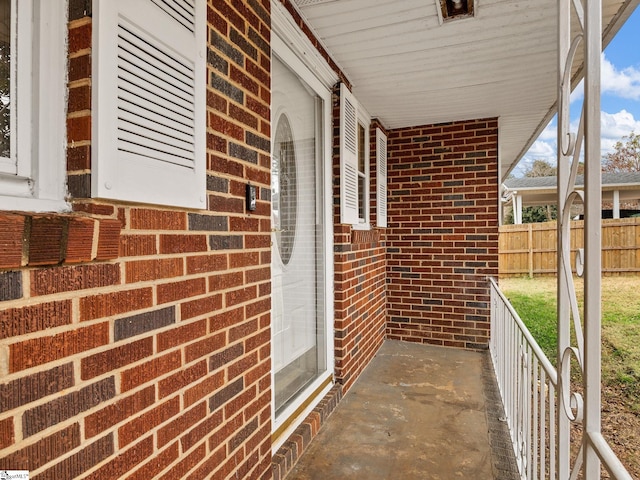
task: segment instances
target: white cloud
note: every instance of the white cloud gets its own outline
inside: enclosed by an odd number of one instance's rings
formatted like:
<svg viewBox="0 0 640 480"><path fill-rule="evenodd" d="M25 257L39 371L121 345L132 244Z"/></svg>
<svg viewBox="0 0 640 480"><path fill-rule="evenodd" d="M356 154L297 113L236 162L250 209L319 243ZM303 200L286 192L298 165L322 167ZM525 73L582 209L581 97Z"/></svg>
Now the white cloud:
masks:
<svg viewBox="0 0 640 480"><path fill-rule="evenodd" d="M627 136L633 131L640 134L640 119L635 119L633 114L623 109L616 113L601 112L601 151L603 156L613 150L616 142L620 141L623 136ZM545 160L555 166L557 159L557 127L555 118L544 130L515 168L513 173L517 176L523 175L535 160ZM571 123L571 131L577 134L578 126L578 120Z"/></svg>
<svg viewBox="0 0 640 480"><path fill-rule="evenodd" d="M603 154L612 151L616 142L620 141L623 136L627 136L632 132L640 133L640 119L636 120L632 114L623 109L619 112L612 114L605 112L601 112L601 143Z"/></svg>
<svg viewBox="0 0 640 480"><path fill-rule="evenodd" d="M631 66L618 70L606 57L603 52L601 66L601 89L603 94L608 93L625 99L636 100L640 100L640 69Z"/></svg>
<svg viewBox="0 0 640 480"><path fill-rule="evenodd" d="M601 90L603 95L607 94L633 102L640 101L640 67L631 66L620 69L611 63L603 52L601 67ZM633 118L635 114L623 109L615 113L601 112L601 151L603 156L613 150L616 143L632 132L640 133L640 119ZM544 160L555 166L557 158L557 125L555 117L537 139L515 168L513 173L517 176L523 175L535 160ZM581 109L584 92L584 85L582 80L571 94L571 107L572 117ZM574 120L571 124L571 131L577 133L579 120Z"/></svg>
<svg viewBox="0 0 640 480"><path fill-rule="evenodd" d="M553 118L552 120L545 128L541 133L538 138L538 140L549 141L555 141L557 134L557 125L556 118ZM555 153L555 148L554 151Z"/></svg>
<svg viewBox="0 0 640 480"><path fill-rule="evenodd" d="M550 165L555 165L557 160L556 147L556 126L549 124L523 157L514 169L513 174L516 176L523 176L526 171L529 170L535 160L546 160Z"/></svg>
<svg viewBox="0 0 640 480"><path fill-rule="evenodd" d="M602 54L601 69L601 93L610 95L625 99L634 100L640 100L640 69L632 66L619 69L608 60L603 52ZM571 104L580 101L584 98L584 82L582 79L572 92L570 99Z"/></svg>
<svg viewBox="0 0 640 480"><path fill-rule="evenodd" d="M543 159L549 161L555 160L556 152L555 141L545 140L536 140L529 150L528 155L534 159Z"/></svg>
<svg viewBox="0 0 640 480"><path fill-rule="evenodd" d="M580 80L580 82L579 83L571 93L570 99L570 103L573 104L579 100L581 105L581 103L584 97L584 80ZM577 107L580 108L580 105Z"/></svg>

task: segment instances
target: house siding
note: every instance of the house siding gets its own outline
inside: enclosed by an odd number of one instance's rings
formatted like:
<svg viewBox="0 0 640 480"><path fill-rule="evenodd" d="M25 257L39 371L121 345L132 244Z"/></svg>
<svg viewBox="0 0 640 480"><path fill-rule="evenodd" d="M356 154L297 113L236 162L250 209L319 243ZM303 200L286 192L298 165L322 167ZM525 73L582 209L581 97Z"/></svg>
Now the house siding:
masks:
<svg viewBox="0 0 640 480"><path fill-rule="evenodd" d="M204 478L283 479L387 337L477 349L487 344L489 323L487 275L497 275L497 120L491 119L389 131L388 229L357 230L340 223L339 141L340 129L338 101L333 112L334 322L335 384L277 452L272 452L271 306L270 139L271 24L269 0L209 0L207 10L207 180L208 210L190 210L91 199L91 105L92 19L88 0L70 0L67 144L67 181L73 212L61 214L0 212L0 469L30 469L31 478ZM281 0L297 23L344 82L349 83L288 0ZM371 225L376 221L375 129L383 124L371 122ZM245 212L245 188L248 182L257 187L257 211Z"/></svg>
<svg viewBox="0 0 640 480"><path fill-rule="evenodd" d="M215 1L208 4L207 175L208 212L91 200L91 57L92 20L85 1L69 1L69 49L67 143L67 179L74 212L65 214L0 213L0 373L0 469L26 469L34 479L61 478L271 478L270 244L270 1ZM258 188L257 211L245 213L245 185L250 182Z"/></svg>
<svg viewBox="0 0 640 480"><path fill-rule="evenodd" d="M498 120L491 118L391 130L388 137L388 163L387 296L387 338L471 349L487 348L490 328L489 287L485 277L498 275Z"/></svg>

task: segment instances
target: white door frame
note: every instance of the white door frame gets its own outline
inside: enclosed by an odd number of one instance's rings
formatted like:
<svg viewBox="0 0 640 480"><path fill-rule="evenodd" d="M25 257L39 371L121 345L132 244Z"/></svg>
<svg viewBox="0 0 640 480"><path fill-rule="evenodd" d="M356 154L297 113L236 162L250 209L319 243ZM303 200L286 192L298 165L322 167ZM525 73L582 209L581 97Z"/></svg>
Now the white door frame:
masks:
<svg viewBox="0 0 640 480"><path fill-rule="evenodd" d="M326 370L315 380L287 407L276 418L275 413L275 394L272 390L272 451L276 451L333 386L335 360L334 349L334 292L332 178L332 88L339 78L322 58L302 31L300 31L289 14L278 1L272 1L272 33L271 40L272 56L276 56L312 88L323 101L323 115L322 136L323 158L319 159L318 172L322 175L321 190L323 208L321 213L324 226L324 276L325 280L324 295L326 342ZM272 387L275 386L275 374L272 367ZM271 123L273 128L275 119L271 118Z"/></svg>

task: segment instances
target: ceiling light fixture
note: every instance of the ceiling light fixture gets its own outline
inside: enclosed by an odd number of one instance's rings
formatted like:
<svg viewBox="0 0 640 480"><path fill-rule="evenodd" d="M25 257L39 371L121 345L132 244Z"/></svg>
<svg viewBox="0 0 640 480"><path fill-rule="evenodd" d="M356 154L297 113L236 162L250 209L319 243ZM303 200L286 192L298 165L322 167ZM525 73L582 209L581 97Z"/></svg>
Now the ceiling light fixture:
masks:
<svg viewBox="0 0 640 480"><path fill-rule="evenodd" d="M439 4L438 16L441 24L455 19L471 17L475 16L474 6L475 0L436 0Z"/></svg>

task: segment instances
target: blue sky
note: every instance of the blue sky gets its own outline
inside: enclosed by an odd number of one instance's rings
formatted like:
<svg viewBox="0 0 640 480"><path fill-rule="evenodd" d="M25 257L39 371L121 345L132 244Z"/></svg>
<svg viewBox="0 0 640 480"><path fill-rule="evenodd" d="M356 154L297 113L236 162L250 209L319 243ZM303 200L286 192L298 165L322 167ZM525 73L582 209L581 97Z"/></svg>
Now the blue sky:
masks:
<svg viewBox="0 0 640 480"><path fill-rule="evenodd" d="M638 7L608 46L603 54L601 85L602 90L601 103L601 125L602 131L601 142L603 155L613 150L615 143L631 132L640 133L640 7ZM520 176L534 160L541 159L555 165L556 161L556 119L554 118L513 171L514 175ZM582 96L582 85L580 84L572 94L571 113L573 131L576 131L580 112Z"/></svg>

